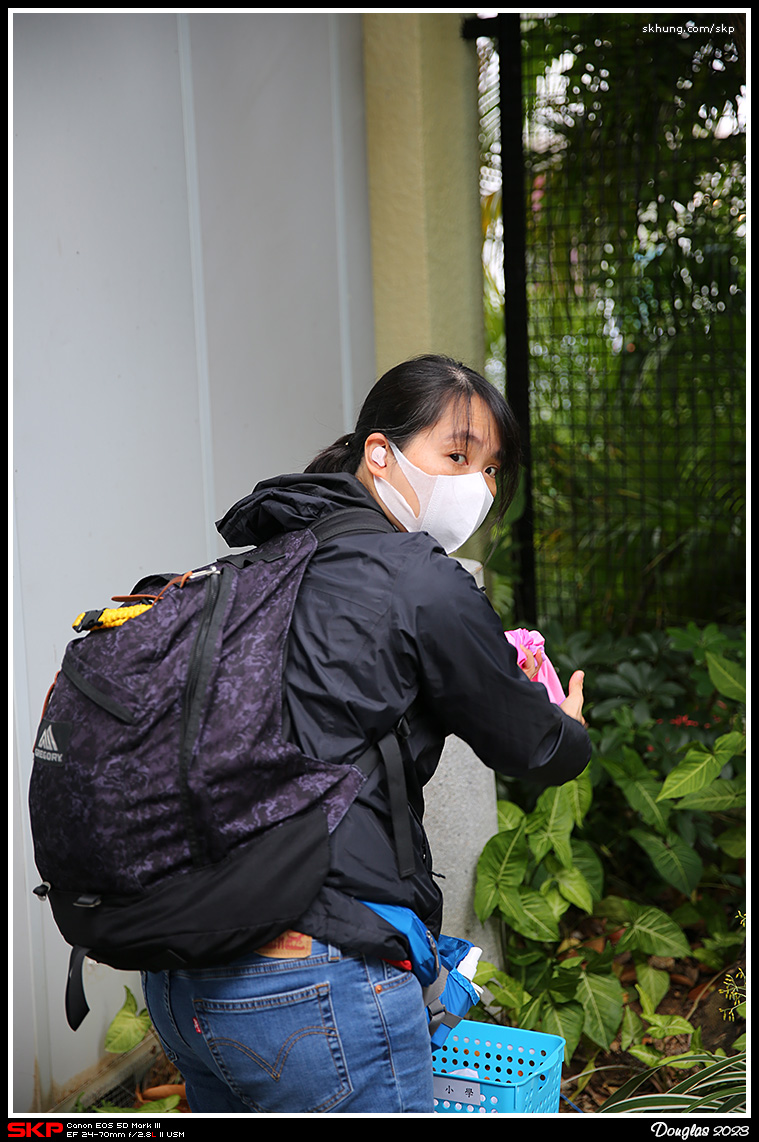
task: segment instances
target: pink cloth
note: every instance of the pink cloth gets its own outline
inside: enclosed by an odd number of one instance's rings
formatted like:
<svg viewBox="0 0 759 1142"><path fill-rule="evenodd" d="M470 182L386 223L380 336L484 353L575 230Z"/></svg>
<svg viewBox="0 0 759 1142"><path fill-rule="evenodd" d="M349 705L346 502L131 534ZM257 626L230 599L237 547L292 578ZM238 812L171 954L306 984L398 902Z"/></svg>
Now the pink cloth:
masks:
<svg viewBox="0 0 759 1142"><path fill-rule="evenodd" d="M566 698L556 671L545 653L544 647L545 641L540 632L521 628L504 632L507 639L517 650L519 668L525 667L527 660L526 650L531 652L537 662L539 651L542 656L542 663L534 680L544 685L552 702L560 705Z"/></svg>

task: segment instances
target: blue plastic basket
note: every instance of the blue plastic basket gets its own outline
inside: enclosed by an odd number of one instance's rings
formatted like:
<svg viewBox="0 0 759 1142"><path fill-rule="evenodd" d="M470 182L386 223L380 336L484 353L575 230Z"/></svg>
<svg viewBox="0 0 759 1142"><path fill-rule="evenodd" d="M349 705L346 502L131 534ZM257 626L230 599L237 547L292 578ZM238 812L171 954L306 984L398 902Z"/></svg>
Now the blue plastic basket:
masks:
<svg viewBox="0 0 759 1142"><path fill-rule="evenodd" d="M449 1034L443 1046L433 1052L433 1070L435 1113L534 1113L551 1114L559 1112L560 1084L565 1041L558 1036L466 1020L462 1020Z"/></svg>

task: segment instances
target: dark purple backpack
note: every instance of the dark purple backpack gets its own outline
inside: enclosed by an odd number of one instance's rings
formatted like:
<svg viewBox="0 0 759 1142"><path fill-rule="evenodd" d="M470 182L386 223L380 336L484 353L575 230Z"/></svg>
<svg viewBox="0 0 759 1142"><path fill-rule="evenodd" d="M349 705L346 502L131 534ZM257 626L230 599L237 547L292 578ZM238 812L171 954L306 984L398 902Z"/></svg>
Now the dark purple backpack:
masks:
<svg viewBox="0 0 759 1142"><path fill-rule="evenodd" d="M85 614L78 627L89 632L68 645L36 736L29 800L36 864L44 882L35 892L51 904L56 923L72 950L66 1005L70 1025L76 1028L87 1013L79 969L85 956L123 970L158 970L225 963L272 940L297 920L317 895L329 868L329 836L353 802L369 771L383 760L393 792L404 787L401 755L395 730L370 747L358 765L342 765L304 756L283 730L283 670L291 618L300 583L318 544L347 531L394 530L384 516L364 508L333 513L309 529L284 534L244 554L229 556L189 575L144 578L125 602L150 602L145 612L103 629L98 611ZM396 808L393 818L402 876L412 871L408 812Z"/></svg>

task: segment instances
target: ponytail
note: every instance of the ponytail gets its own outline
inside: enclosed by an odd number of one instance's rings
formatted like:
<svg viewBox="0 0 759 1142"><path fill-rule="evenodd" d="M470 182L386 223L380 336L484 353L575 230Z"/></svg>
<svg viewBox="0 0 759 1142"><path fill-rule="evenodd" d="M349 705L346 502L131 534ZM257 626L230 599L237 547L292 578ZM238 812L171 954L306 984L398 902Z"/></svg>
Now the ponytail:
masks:
<svg viewBox="0 0 759 1142"><path fill-rule="evenodd" d="M360 464L363 453L363 443L356 433L349 433L342 436L330 446L322 450L309 464L304 470L307 473L337 473L345 471L355 474Z"/></svg>

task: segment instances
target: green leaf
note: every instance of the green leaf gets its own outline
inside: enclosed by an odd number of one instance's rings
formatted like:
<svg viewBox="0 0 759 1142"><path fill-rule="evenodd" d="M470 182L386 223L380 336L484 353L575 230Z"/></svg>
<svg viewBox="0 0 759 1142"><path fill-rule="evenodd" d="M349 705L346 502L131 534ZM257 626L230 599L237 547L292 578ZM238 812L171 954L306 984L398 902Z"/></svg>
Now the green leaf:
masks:
<svg viewBox="0 0 759 1142"><path fill-rule="evenodd" d="M693 1025L686 1019L678 1015L648 1014L644 1012L641 1017L649 1024L649 1032L656 1039L663 1039L673 1035L692 1034L694 1030Z"/></svg>
<svg viewBox="0 0 759 1142"><path fill-rule="evenodd" d="M480 961L475 976L475 982L481 987L486 988L498 1005L510 1011L522 1008L531 998L518 981L489 963Z"/></svg>
<svg viewBox="0 0 759 1142"><path fill-rule="evenodd" d="M594 901L600 900L603 894L604 874L603 866L599 858L589 843L584 841L578 841L572 840L572 857L573 867L582 873L591 891Z"/></svg>
<svg viewBox="0 0 759 1142"><path fill-rule="evenodd" d="M579 977L582 966L582 961L579 957L570 961L562 961L553 971L546 990L555 1002L562 1004L574 999L576 995Z"/></svg>
<svg viewBox="0 0 759 1142"><path fill-rule="evenodd" d="M728 828L716 837L716 842L720 849L729 856L738 859L746 858L746 833L745 828Z"/></svg>
<svg viewBox="0 0 759 1142"><path fill-rule="evenodd" d="M625 925L632 922L638 908L633 902L622 897L612 895L601 899L596 910L596 914L613 922L618 926Z"/></svg>
<svg viewBox="0 0 759 1142"><path fill-rule="evenodd" d="M697 852L677 835L670 834L664 839L639 829L631 829L629 835L644 849L662 878L685 895L690 895L698 885L703 871L703 863Z"/></svg>
<svg viewBox="0 0 759 1142"><path fill-rule="evenodd" d="M474 906L478 918L483 922L498 908L511 892L523 882L529 857L529 853L523 825L513 830L500 832L488 841L478 861Z"/></svg>
<svg viewBox="0 0 759 1142"><path fill-rule="evenodd" d="M522 888L501 897L499 908L506 923L516 931L527 938L541 942L558 942L560 937L557 920L551 908L541 894L530 889Z"/></svg>
<svg viewBox="0 0 759 1142"><path fill-rule="evenodd" d="M707 652L706 657L707 666L710 678L715 688L725 697L744 703L746 699L746 673L745 669L721 656Z"/></svg>
<svg viewBox="0 0 759 1142"><path fill-rule="evenodd" d="M661 799L661 784L656 776L649 774L644 778L631 779L623 778L616 782L622 790L630 806L639 813L645 823L662 831L666 829L669 815L669 807L663 807L658 803Z"/></svg>
<svg viewBox="0 0 759 1142"><path fill-rule="evenodd" d="M647 1066L654 1067L661 1062L663 1053L648 1045L637 1044L639 1045L633 1045L628 1048L628 1053Z"/></svg>
<svg viewBox="0 0 759 1142"><path fill-rule="evenodd" d="M543 995L539 995L530 1000L530 1002L518 1012L516 1026L525 1028L538 1026L540 1022L543 1008L545 1002Z"/></svg>
<svg viewBox="0 0 759 1142"><path fill-rule="evenodd" d="M627 1004L624 1009L621 1034L621 1045L623 1050L627 1050L632 1045L640 1040L644 1032L644 1026L638 1015Z"/></svg>
<svg viewBox="0 0 759 1142"><path fill-rule="evenodd" d="M531 848L536 860L541 861L552 849L564 866L571 866L571 849L569 839L574 823L572 803L565 787L555 787L545 790L539 797L535 808L528 818L526 828Z"/></svg>
<svg viewBox="0 0 759 1142"><path fill-rule="evenodd" d="M138 1107L127 1108L105 1102L90 1110L103 1114L107 1113L120 1115L131 1114L178 1113L176 1108L181 1100L180 1095L172 1095L163 1099L146 1102Z"/></svg>
<svg viewBox="0 0 759 1142"><path fill-rule="evenodd" d="M578 984L577 996L583 1007L585 1015L583 1028L586 1035L595 1043L605 1049L609 1048L620 1026L623 1012L623 991L619 980L613 975L601 975L582 972Z"/></svg>
<svg viewBox="0 0 759 1142"><path fill-rule="evenodd" d="M557 922L561 919L570 906L570 902L559 892L557 887L549 879L540 886L539 891L545 900Z"/></svg>
<svg viewBox="0 0 759 1142"><path fill-rule="evenodd" d="M594 905L594 896L590 885L582 873L576 868L563 868L557 872L555 879L560 893L568 901L587 913L592 913Z"/></svg>
<svg viewBox="0 0 759 1142"><path fill-rule="evenodd" d="M635 957L636 973L638 983L637 988L641 1001L643 1011L653 1013L669 990L670 977L668 972L651 967L647 957Z"/></svg>
<svg viewBox="0 0 759 1142"><path fill-rule="evenodd" d="M629 925L615 948L618 955L627 950L636 950L651 955L682 957L688 957L690 949L687 939L680 927L664 913L655 907L638 905L628 901Z"/></svg>
<svg viewBox="0 0 759 1142"><path fill-rule="evenodd" d="M111 1023L106 1033L104 1048L108 1053L122 1053L131 1049L140 1043L148 1032L151 1026L151 1021L148 1012L144 1009L138 1014L136 1000L129 988L125 986L126 998L124 1004Z"/></svg>
<svg viewBox="0 0 759 1142"><path fill-rule="evenodd" d="M592 782L589 770L589 766L576 779L567 783L565 787L567 800L569 804L571 814L575 825L580 827L592 803L593 795Z"/></svg>
<svg viewBox="0 0 759 1142"><path fill-rule="evenodd" d="M500 800L497 803L498 826L499 832L510 832L518 829L524 824L526 815L523 809L512 802Z"/></svg>
<svg viewBox="0 0 759 1142"><path fill-rule="evenodd" d="M713 783L727 763L736 755L745 749L745 738L743 734L732 732L717 739L713 751L709 751L700 743L689 750L683 762L668 774L658 798L660 800L684 796L701 790Z"/></svg>
<svg viewBox="0 0 759 1142"><path fill-rule="evenodd" d="M725 778L719 778L700 791L685 795L677 803L675 808L679 810L709 810L713 812L724 812L746 806L746 781L744 777L731 779Z"/></svg>
<svg viewBox="0 0 759 1142"><path fill-rule="evenodd" d="M545 1033L558 1035L565 1040L564 1061L568 1063L574 1054L582 1035L585 1015L582 1006L578 1003L572 1002L556 1004L547 1002L544 1007L541 1022L542 1029Z"/></svg>
<svg viewBox="0 0 759 1142"><path fill-rule="evenodd" d="M549 788L543 791L538 798L535 808L528 818L527 829L528 834L540 831L551 834L556 832L563 833L571 832L574 822L570 799L565 786Z"/></svg>

